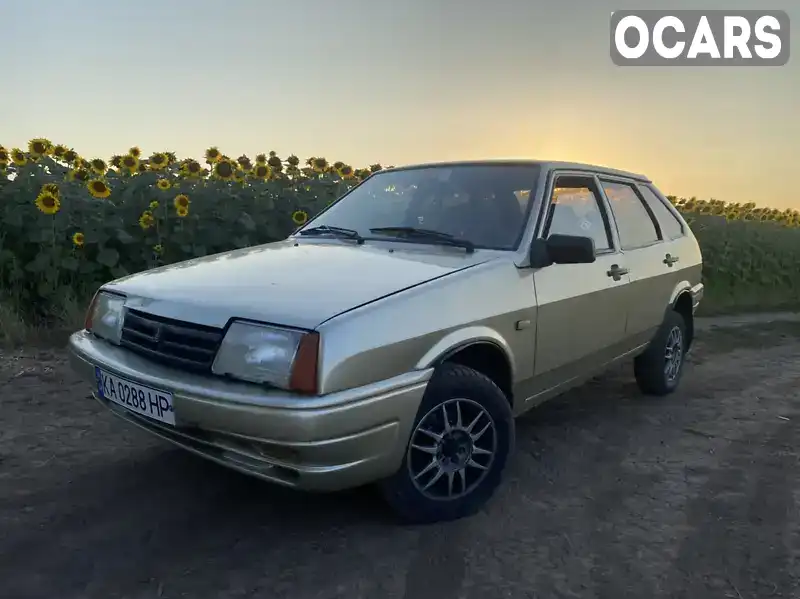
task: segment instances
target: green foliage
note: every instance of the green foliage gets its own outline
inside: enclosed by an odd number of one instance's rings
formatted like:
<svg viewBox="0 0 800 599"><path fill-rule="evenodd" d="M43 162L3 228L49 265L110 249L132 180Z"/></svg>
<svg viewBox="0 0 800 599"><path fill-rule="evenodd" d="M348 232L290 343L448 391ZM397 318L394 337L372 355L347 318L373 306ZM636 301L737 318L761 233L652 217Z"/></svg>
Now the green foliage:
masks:
<svg viewBox="0 0 800 599"><path fill-rule="evenodd" d="M48 140L31 140L28 151L0 148L0 288L14 305L23 307L26 319L63 318L67 298L72 307L103 283L139 271L192 258L282 239L337 197L381 167L377 165L355 170L341 162L330 165L324 158L309 158L303 166L294 155L282 160L273 153L256 157L255 163L245 156L232 160L211 147L206 153L205 167L195 160L178 160L169 152L157 153L144 160L136 148L111 160L111 167L98 160L87 161L64 146L53 146ZM800 214L789 209L784 211L722 202L669 197L686 218L702 246L707 297L706 308L724 310L800 304Z"/></svg>
<svg viewBox="0 0 800 599"><path fill-rule="evenodd" d="M71 163L47 154L34 159L26 152L27 164L9 164L5 172L0 171L0 289L12 289L16 299L35 318L52 312L50 307L68 292L85 297L104 282L153 267L229 250L283 239L307 219L372 172L368 169L356 171L338 162L335 169L322 159L309 159L310 167L300 169L294 156L285 162L273 155L253 165L243 158L244 166L221 155L209 161L210 168L194 174L188 170L189 161L178 162L170 157L164 166L140 162L135 169L113 168L87 175L81 170L89 164L78 156Z"/></svg>

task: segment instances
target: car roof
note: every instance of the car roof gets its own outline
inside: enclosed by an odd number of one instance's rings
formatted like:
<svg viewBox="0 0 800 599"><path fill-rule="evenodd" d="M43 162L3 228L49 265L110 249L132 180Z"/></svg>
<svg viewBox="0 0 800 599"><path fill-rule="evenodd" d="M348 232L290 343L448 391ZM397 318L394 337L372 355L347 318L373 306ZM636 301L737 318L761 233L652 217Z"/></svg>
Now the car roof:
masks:
<svg viewBox="0 0 800 599"><path fill-rule="evenodd" d="M431 167L477 166L481 165L536 165L547 170L561 170L584 171L628 178L648 183L652 182L647 176L618 169L602 166L576 162L524 159L484 159L480 160L448 161L423 163L395 166L384 170L402 170Z"/></svg>

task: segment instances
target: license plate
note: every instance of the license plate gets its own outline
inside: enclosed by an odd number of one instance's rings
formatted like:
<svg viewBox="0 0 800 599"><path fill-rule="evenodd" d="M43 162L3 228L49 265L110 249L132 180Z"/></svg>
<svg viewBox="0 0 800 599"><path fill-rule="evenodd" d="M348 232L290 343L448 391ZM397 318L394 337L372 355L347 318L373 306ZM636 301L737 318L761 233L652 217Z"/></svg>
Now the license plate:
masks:
<svg viewBox="0 0 800 599"><path fill-rule="evenodd" d="M110 374L96 367L95 369L98 393L102 398L115 403L137 414L175 426L175 420L172 394L167 392L151 388Z"/></svg>

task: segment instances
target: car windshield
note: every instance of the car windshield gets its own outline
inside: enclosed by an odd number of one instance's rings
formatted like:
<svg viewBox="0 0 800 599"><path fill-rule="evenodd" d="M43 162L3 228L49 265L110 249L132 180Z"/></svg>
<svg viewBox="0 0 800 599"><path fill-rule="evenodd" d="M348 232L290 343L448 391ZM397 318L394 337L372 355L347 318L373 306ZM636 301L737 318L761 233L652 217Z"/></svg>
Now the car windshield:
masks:
<svg viewBox="0 0 800 599"><path fill-rule="evenodd" d="M418 167L380 172L372 176L302 228L307 234L326 234L326 227L348 230L366 239L384 239L399 238L433 244L445 243L447 235L477 248L505 250L515 250L521 238L540 169L536 164L461 164Z"/></svg>

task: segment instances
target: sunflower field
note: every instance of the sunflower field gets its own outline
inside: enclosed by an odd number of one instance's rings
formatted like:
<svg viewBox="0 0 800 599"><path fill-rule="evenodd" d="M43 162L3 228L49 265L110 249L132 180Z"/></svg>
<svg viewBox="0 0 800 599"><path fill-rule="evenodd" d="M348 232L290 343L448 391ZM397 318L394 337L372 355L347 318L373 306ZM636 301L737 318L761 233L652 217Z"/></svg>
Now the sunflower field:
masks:
<svg viewBox="0 0 800 599"><path fill-rule="evenodd" d="M33 138L26 148L0 148L0 290L28 318L46 318L66 296L83 300L102 283L138 271L199 256L282 239L349 188L383 167L377 164L357 169L342 162L329 163L325 158L313 157L303 161L293 155L283 158L274 152L233 159L211 146L201 160L179 159L171 151L155 152L145 157L137 146L109 159L83 157L71 147ZM686 215L704 250L708 295L723 308L757 307L768 301L773 305L797 303L800 298L800 213L719 202L670 197L671 201Z"/></svg>

